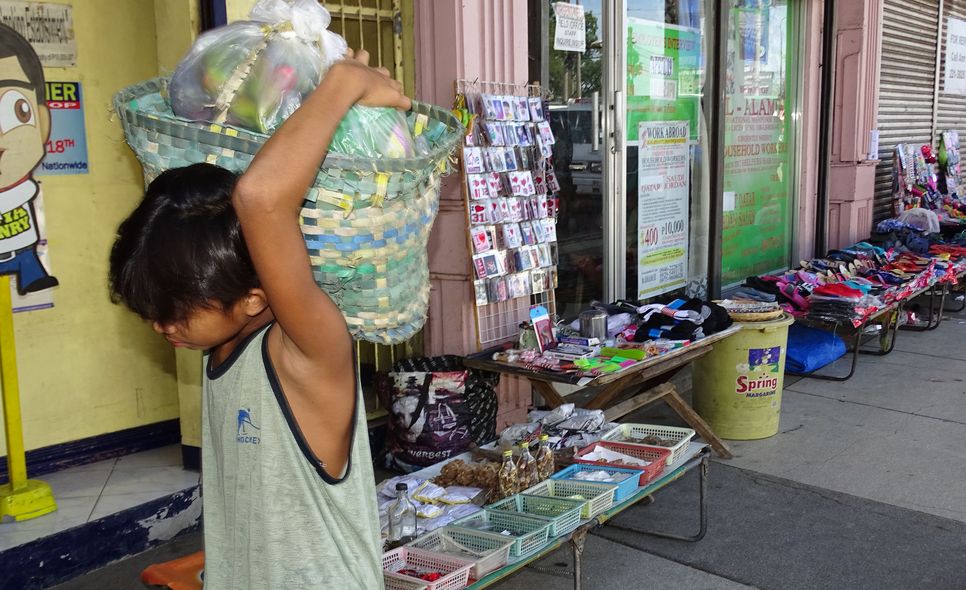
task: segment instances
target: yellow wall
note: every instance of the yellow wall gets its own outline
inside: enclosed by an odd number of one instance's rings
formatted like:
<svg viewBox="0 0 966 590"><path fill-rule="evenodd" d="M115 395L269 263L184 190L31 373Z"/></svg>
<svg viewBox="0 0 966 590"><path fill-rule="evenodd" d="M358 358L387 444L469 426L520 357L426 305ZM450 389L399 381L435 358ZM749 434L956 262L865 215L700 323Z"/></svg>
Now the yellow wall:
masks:
<svg viewBox="0 0 966 590"><path fill-rule="evenodd" d="M26 448L31 449L179 417L174 351L133 314L109 302L106 284L108 255L116 226L136 204L143 190L140 167L123 140L120 124L110 113L111 96L123 86L158 75L159 65L169 72L190 43L190 19L184 14L197 0L152 0L75 0L73 13L78 62L75 68L47 68L48 80L81 81L84 95L90 174L42 177L52 269L62 285L54 291L55 308L16 315L15 320Z"/></svg>
<svg viewBox="0 0 966 590"><path fill-rule="evenodd" d="M251 9L257 0L225 0L227 20L229 23L238 20L246 20Z"/></svg>

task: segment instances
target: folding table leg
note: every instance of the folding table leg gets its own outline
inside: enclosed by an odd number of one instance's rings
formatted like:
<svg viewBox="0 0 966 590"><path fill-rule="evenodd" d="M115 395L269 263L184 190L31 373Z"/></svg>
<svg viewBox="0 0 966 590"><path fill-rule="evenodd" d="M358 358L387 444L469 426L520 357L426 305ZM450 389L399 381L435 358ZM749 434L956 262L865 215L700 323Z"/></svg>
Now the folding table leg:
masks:
<svg viewBox="0 0 966 590"><path fill-rule="evenodd" d="M587 531L585 530L578 530L571 539L571 544L573 553L574 567L574 590L581 590L581 558L584 548Z"/></svg>
<svg viewBox="0 0 966 590"><path fill-rule="evenodd" d="M930 331L938 328L942 321L944 310L946 294L949 292L947 284L942 284L938 290L934 288L928 292L929 302L929 308L925 325L902 325L899 329L910 331ZM936 301L937 296L939 299L939 307L938 314L935 313Z"/></svg>
<svg viewBox="0 0 966 590"><path fill-rule="evenodd" d="M966 307L966 288L959 293L964 295L964 299L956 308L950 307L947 308L947 311L954 313L962 312ZM955 286L949 287L949 295L955 296L957 292ZM953 297L954 302L956 297Z"/></svg>
<svg viewBox="0 0 966 590"><path fill-rule="evenodd" d="M708 526L707 501L707 481L709 466L709 456L705 455L701 460L700 469L699 496L699 517L700 521L699 530L696 534L685 536L657 531L645 530L608 523L606 526L619 530L657 537L690 542L696 542L701 540L706 534ZM614 539L607 538L613 541Z"/></svg>

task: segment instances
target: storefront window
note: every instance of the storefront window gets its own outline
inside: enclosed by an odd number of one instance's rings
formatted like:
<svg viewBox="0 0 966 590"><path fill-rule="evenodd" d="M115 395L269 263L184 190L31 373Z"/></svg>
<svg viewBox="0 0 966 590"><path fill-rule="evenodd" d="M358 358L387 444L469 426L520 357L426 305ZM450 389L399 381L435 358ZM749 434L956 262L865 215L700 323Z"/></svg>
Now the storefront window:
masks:
<svg viewBox="0 0 966 590"><path fill-rule="evenodd" d="M704 1L629 0L626 4L626 116L627 168L626 243L627 247L626 298L645 300L671 292L705 298L707 291L709 208L710 199L706 152L708 133L703 101L708 48Z"/></svg>
<svg viewBox="0 0 966 590"><path fill-rule="evenodd" d="M599 103L602 87L602 36L600 0L582 3L585 19L585 48L583 52L554 50L556 19L551 7L548 41L549 45L549 64L550 120L556 140L554 147L554 169L561 187L557 231L559 248L558 285L556 292L556 308L560 317L573 318L593 300L603 299L604 249L602 186L603 182Z"/></svg>
<svg viewBox="0 0 966 590"><path fill-rule="evenodd" d="M791 256L796 195L796 140L800 67L798 59L799 27L799 3L792 0L731 0L724 109L725 133L722 255L722 283L725 287L741 282L745 277L788 268Z"/></svg>

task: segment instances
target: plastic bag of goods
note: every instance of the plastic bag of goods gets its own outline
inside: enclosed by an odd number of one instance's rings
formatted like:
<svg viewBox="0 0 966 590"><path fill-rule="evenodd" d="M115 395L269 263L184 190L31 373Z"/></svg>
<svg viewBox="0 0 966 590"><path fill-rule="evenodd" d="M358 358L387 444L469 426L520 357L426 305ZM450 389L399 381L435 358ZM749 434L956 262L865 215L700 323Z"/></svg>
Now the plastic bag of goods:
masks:
<svg viewBox="0 0 966 590"><path fill-rule="evenodd" d="M341 36L328 30L331 20L329 12L316 0L259 0L249 14L249 20L235 22L200 35L172 76L168 90L172 109L177 115L188 119L221 123L269 135L301 105L304 99L316 88L331 66L346 55L347 43ZM396 109L353 106L343 119L330 144L330 150L341 153L376 158L410 157L426 150L418 150L404 114Z"/></svg>

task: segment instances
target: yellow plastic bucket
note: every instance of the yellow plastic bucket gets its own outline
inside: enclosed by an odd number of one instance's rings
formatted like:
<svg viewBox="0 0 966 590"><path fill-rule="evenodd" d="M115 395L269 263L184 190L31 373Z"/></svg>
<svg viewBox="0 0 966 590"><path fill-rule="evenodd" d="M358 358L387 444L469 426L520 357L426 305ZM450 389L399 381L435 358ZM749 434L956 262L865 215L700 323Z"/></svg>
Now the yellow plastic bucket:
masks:
<svg viewBox="0 0 966 590"><path fill-rule="evenodd" d="M695 361L693 368L693 408L721 438L736 440L750 440L770 437L778 433L788 329L794 320L786 314L780 319L762 322L735 323L743 329L715 345L710 353Z"/></svg>

